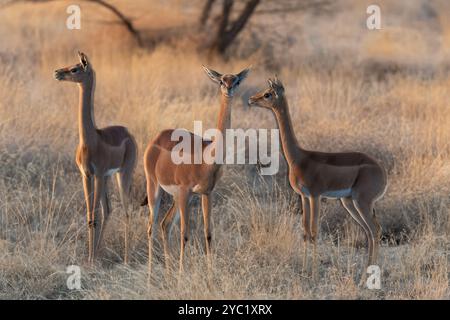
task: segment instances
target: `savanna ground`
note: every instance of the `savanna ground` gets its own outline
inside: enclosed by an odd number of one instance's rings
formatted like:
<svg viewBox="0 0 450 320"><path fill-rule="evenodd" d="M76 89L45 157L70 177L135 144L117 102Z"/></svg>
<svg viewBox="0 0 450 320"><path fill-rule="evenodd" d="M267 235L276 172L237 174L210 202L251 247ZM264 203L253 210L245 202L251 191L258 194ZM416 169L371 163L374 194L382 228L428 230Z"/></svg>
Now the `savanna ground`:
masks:
<svg viewBox="0 0 450 320"><path fill-rule="evenodd" d="M382 9L382 31L368 31L365 24L368 1L342 0L335 3L332 10L254 15L246 28L231 48L229 60L207 61L188 37L147 50L138 49L129 36L106 10L82 2L82 30L70 31L65 28L67 2L15 5L0 10L0 299L106 299L119 298L182 299L260 298L289 299L449 299L448 264L450 221L450 102L448 96L450 84L450 4L446 1L377 1ZM337 201L323 200L318 248L319 262L318 280L314 281L302 265L302 238L300 201L287 185L284 159L279 173L272 177L260 177L254 165L227 166L216 190L213 211L213 270L207 279L201 214L197 201L191 213L191 239L186 254L185 278L177 285L176 263L166 276L162 258L156 258L151 286L147 288L146 275L147 250L146 233L148 209L139 207L145 191L141 157L146 144L160 129L180 127L192 129L194 120L203 120L204 128L215 125L218 109L218 92L200 68L203 63L223 72L235 72L252 63L253 69L237 97L232 113L232 128L274 128L276 123L269 111L244 107L240 97L266 87L266 79L276 73L284 82L298 140L306 148L327 151L359 150L373 155L388 169L389 187L383 199L376 204L377 216L383 228L379 260L382 272L382 290L370 290L358 285L366 257L366 242L363 234ZM52 79L54 69L76 63L76 50L82 50L88 55L97 73L95 113L97 125L124 124L135 135L139 146L139 162L135 174L131 236L131 266L122 265L124 216L113 183L112 204L113 210L105 235L104 247L95 267L87 268L85 207L80 176L73 157L77 143L77 116L78 90L73 83L59 83ZM135 20L140 29L155 33L182 29L195 23L199 13L200 1L113 1ZM82 290L70 291L66 285L66 267L73 264L82 266ZM177 234L171 241L173 257L178 256L179 244Z"/></svg>

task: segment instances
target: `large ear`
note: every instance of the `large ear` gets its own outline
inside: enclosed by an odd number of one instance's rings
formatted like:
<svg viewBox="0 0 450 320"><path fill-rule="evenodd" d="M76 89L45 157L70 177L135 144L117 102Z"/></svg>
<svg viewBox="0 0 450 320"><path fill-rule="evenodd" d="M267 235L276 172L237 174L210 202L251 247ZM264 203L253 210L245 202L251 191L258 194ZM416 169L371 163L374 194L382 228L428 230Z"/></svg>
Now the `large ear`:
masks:
<svg viewBox="0 0 450 320"><path fill-rule="evenodd" d="M276 99L277 97L278 99L278 93L276 87L276 85L273 80L269 78L268 81L269 87L274 91Z"/></svg>
<svg viewBox="0 0 450 320"><path fill-rule="evenodd" d="M211 80L215 82L220 84L221 82L221 80L222 74L221 74L218 72L208 68L203 65L204 66L202 66L207 75L209 76Z"/></svg>
<svg viewBox="0 0 450 320"><path fill-rule="evenodd" d="M278 94L283 94L284 92L284 86L281 81L281 80L278 79L277 75L275 75L275 80L276 86L278 90Z"/></svg>
<svg viewBox="0 0 450 320"><path fill-rule="evenodd" d="M247 77L251 67L249 67L243 70L239 73L236 75L241 82Z"/></svg>
<svg viewBox="0 0 450 320"><path fill-rule="evenodd" d="M83 53L79 51L78 50L78 54L80 62L85 70L88 68L89 64L89 62L87 56Z"/></svg>
<svg viewBox="0 0 450 320"><path fill-rule="evenodd" d="M284 87L280 80L275 75L275 80L273 80L269 78L268 81L269 86L272 88L275 94L276 98L277 98L284 93Z"/></svg>

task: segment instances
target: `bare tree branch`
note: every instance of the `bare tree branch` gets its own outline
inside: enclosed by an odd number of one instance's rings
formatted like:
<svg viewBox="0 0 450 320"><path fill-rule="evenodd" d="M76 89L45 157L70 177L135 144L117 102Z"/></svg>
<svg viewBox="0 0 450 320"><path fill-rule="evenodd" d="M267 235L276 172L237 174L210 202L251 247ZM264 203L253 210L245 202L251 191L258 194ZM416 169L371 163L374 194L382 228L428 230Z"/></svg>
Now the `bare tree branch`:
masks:
<svg viewBox="0 0 450 320"><path fill-rule="evenodd" d="M223 0L223 4L222 15L219 23L218 34L219 37L226 32L227 27L229 22L229 18L234 2L234 0Z"/></svg>
<svg viewBox="0 0 450 320"><path fill-rule="evenodd" d="M262 14L287 13L304 10L315 9L322 9L332 2L331 0L307 0L281 1L265 2L264 8L256 10L262 0L239 0L239 2L234 0L221 0L221 2L216 0L205 0L199 22L200 26L207 35L212 35L205 28L215 5L220 3L222 7L219 19L215 19L212 23L216 26L216 30L213 34L214 39L205 42L211 44L208 46L212 53L224 55L227 49L235 40L245 27L253 14ZM106 0L80 0L82 1L98 5L111 12L132 36L140 47L143 47L142 32L136 29L131 19L115 6L111 4ZM52 1L65 1L63 0L6 0L6 4L0 5L0 9L13 4L24 2L37 3L44 3ZM232 12L242 2L242 11L235 15ZM232 22L232 16L238 17Z"/></svg>
<svg viewBox="0 0 450 320"><path fill-rule="evenodd" d="M130 19L128 18L123 14L117 8L110 4L102 0L84 0L87 1L92 2L102 6L107 9L109 10L116 15L125 26L129 32L130 32L137 42L138 45L141 46L143 45L140 33L135 28Z"/></svg>
<svg viewBox="0 0 450 320"><path fill-rule="evenodd" d="M252 0L248 2L240 16L233 24L231 30L228 32L233 35L236 35L242 30L252 14L256 8L257 5L259 4L260 0Z"/></svg>
<svg viewBox="0 0 450 320"><path fill-rule="evenodd" d="M213 5L215 1L216 0L206 0L206 2L202 11L202 13L199 22L201 27L204 27L206 23L207 22Z"/></svg>
<svg viewBox="0 0 450 320"><path fill-rule="evenodd" d="M130 19L123 14L119 9L103 0L83 0L81 1L90 2L96 4L105 8L114 14L126 28L136 41L139 46L143 45L140 33L134 26ZM22 2L42 3L46 2L55 1L59 0L17 0L8 2L0 7L1 8Z"/></svg>

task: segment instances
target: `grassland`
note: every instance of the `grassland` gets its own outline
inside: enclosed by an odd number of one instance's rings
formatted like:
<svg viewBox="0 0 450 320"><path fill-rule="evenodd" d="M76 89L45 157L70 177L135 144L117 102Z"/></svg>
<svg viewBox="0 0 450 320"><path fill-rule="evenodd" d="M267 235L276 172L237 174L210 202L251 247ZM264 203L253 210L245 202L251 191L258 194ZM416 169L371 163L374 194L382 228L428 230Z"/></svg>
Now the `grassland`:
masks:
<svg viewBox="0 0 450 320"><path fill-rule="evenodd" d="M0 15L0 299L159 299L182 298L193 299L250 298L299 299L449 299L448 264L450 224L450 105L448 95L450 84L450 5L444 1L381 1L383 27L382 31L368 31L365 26L367 1L341 0L328 12L299 12L276 15L256 14L232 48L229 60L207 61L188 37L173 43L159 45L151 50L137 48L130 37L109 13L93 5L82 4L82 30L72 31L65 29L67 3L19 4L2 9ZM222 72L235 72L252 63L254 69L241 91L246 94L265 87L265 79L277 72L285 84L295 128L300 143L306 148L327 151L359 150L373 155L388 169L389 189L377 206L377 215L383 229L379 261L382 271L382 290L369 290L358 285L366 255L366 243L361 231L336 201L324 200L318 251L320 264L318 280L314 281L302 265L303 248L299 199L287 185L284 159L279 174L272 177L260 177L254 166L227 166L214 198L213 221L213 267L210 278L206 277L201 213L197 202L191 213L191 237L186 256L186 277L177 285L176 264L166 276L162 259L157 259L151 287L146 284L147 243L146 238L147 209L138 206L145 192L141 157L146 144L160 129L180 127L192 129L194 120L203 120L205 127L215 125L218 108L217 91L199 67L205 63ZM94 268L87 267L85 208L80 177L73 158L77 142L77 87L69 83L58 83L52 79L53 70L76 62L76 50L87 52L97 73L95 116L98 127L114 124L126 125L137 139L140 150L134 185L130 266L122 265L124 218L113 183L112 202L113 212L107 227L102 255ZM136 19L136 25L150 34L194 25L200 2L113 1ZM273 128L276 122L268 111L247 109L238 98L232 112L232 128ZM66 267L72 263L82 267L82 291L69 291L66 285ZM174 258L178 252L178 239L177 235L171 241Z"/></svg>

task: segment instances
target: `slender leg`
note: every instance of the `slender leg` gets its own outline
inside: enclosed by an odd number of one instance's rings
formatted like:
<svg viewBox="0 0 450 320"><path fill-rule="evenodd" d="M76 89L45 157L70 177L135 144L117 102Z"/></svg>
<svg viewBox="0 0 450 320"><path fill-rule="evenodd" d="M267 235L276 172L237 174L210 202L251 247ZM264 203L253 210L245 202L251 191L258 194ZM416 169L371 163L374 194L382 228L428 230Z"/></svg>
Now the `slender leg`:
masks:
<svg viewBox="0 0 450 320"><path fill-rule="evenodd" d="M310 241L311 240L310 227L310 205L309 201L310 201L307 197L301 194L300 196L302 201L302 210L303 218L302 216L303 226L303 238L304 242Z"/></svg>
<svg viewBox="0 0 450 320"><path fill-rule="evenodd" d="M376 217L375 210L376 209L372 208L373 214L373 221L375 225L375 232L374 251L374 262L378 261L379 246L379 242L382 234L382 230L381 226Z"/></svg>
<svg viewBox="0 0 450 320"><path fill-rule="evenodd" d="M370 253L372 250L372 242L370 233L369 228L355 207L352 200L349 198L341 198L341 201L344 207L349 213L354 220L362 227L366 236L368 244L368 252Z"/></svg>
<svg viewBox="0 0 450 320"><path fill-rule="evenodd" d="M134 137L130 136L125 143L126 143L126 150L124 156L122 168L120 170L116 175L116 177L122 205L125 212L125 220L124 243L124 264L128 264L129 260L129 235L130 213L130 196L133 174L136 164L137 150L137 146Z"/></svg>
<svg viewBox="0 0 450 320"><path fill-rule="evenodd" d="M168 234L168 239L170 240L172 237L173 228L177 225L180 220L180 215L179 211L180 210L176 211L174 216L171 222Z"/></svg>
<svg viewBox="0 0 450 320"><path fill-rule="evenodd" d="M101 220L99 220L99 211L100 201L103 195L105 188L105 177L101 176L94 176L94 196L92 210L91 224L94 230L94 236L92 258L91 264L95 258L95 251L99 244L100 236L100 232L102 228L101 224Z"/></svg>
<svg viewBox="0 0 450 320"><path fill-rule="evenodd" d="M188 190L180 190L179 195L179 199L178 204L179 202L180 218L180 254L179 267L179 271L180 277L183 270L183 265L185 245L188 240L188 222L189 216L188 203L190 195Z"/></svg>
<svg viewBox="0 0 450 320"><path fill-rule="evenodd" d="M302 210L303 232L303 241L304 239L303 248L303 260L302 267L304 271L307 267L307 261L308 251L309 241L311 241L310 228L310 206L309 199L301 193L302 206Z"/></svg>
<svg viewBox="0 0 450 320"><path fill-rule="evenodd" d="M161 237L162 237L164 253L166 268L168 267L169 259L170 256L166 234L168 224L172 221L173 217L177 210L177 205L175 200L174 202L166 213L162 220L160 224L161 230Z"/></svg>
<svg viewBox="0 0 450 320"><path fill-rule="evenodd" d="M149 217L147 230L148 240L149 260L148 263L148 280L149 282L152 270L152 257L153 239L154 235L152 231L155 224L157 220L161 198L162 193L160 188L151 181L147 181L147 189L149 212Z"/></svg>
<svg viewBox="0 0 450 320"><path fill-rule="evenodd" d="M85 197L86 204L87 210L87 219L86 217L88 228L88 250L89 254L88 258L88 262L91 263L92 259L93 247L93 221L91 220L92 216L91 210L92 212L93 196L93 179L92 177L88 177L83 175L82 177Z"/></svg>
<svg viewBox="0 0 450 320"><path fill-rule="evenodd" d="M309 198L310 208L310 232L311 240L314 244L315 243L318 235L319 219L320 209L320 198L318 197L311 197Z"/></svg>
<svg viewBox="0 0 450 320"><path fill-rule="evenodd" d="M131 173L127 172L120 172L116 174L117 182L120 196L122 205L125 212L125 220L124 243L124 264L128 264L129 260L129 256L128 252L129 248L129 222L130 218L129 211L129 197L131 186Z"/></svg>
<svg viewBox="0 0 450 320"><path fill-rule="evenodd" d="M173 229L174 228L176 224L177 225L180 220L180 215L179 210L177 210L174 216L170 225L168 236L169 242L172 237L172 233ZM192 196L188 201L188 206L190 206L192 201Z"/></svg>
<svg viewBox="0 0 450 320"><path fill-rule="evenodd" d="M202 196L202 206L204 225L204 235L205 239L206 253L208 257L208 259L210 258L211 248L211 235L210 224L211 202L211 194L205 194L203 195Z"/></svg>
<svg viewBox="0 0 450 320"><path fill-rule="evenodd" d="M352 197L353 203L360 216L368 228L372 245L371 249L369 252L368 265L372 265L377 259L378 247L378 239L381 229L379 224L376 219L374 212L374 202L380 190L385 188L385 179L384 174L374 167L364 167L359 170L358 178L352 189Z"/></svg>
<svg viewBox="0 0 450 320"><path fill-rule="evenodd" d="M310 202L310 228L311 240L313 244L313 276L314 280L316 278L317 264L317 254L316 249L318 233L319 218L320 210L320 197L314 197L312 196L309 198Z"/></svg>
<svg viewBox="0 0 450 320"><path fill-rule="evenodd" d="M101 209L102 214L101 219L101 226L99 238L98 247L96 248L97 252L99 250L99 246L102 241L105 228L106 224L107 221L111 211L110 208L110 204L106 187L101 198Z"/></svg>
<svg viewBox="0 0 450 320"><path fill-rule="evenodd" d="M206 252L207 264L208 272L207 277L208 275L208 285L211 285L212 283L211 273L212 269L211 242L211 228L210 224L211 216L210 218L211 213L211 209L212 203L211 194L202 194L202 208L204 224L204 232Z"/></svg>
<svg viewBox="0 0 450 320"><path fill-rule="evenodd" d="M363 201L362 199L352 200L357 211L359 212L360 216L365 222L369 230L370 238L372 245L370 249L369 254L368 265L372 265L377 258L378 248L378 239L374 238L378 236L380 231L380 227L375 217L373 209L373 202Z"/></svg>

